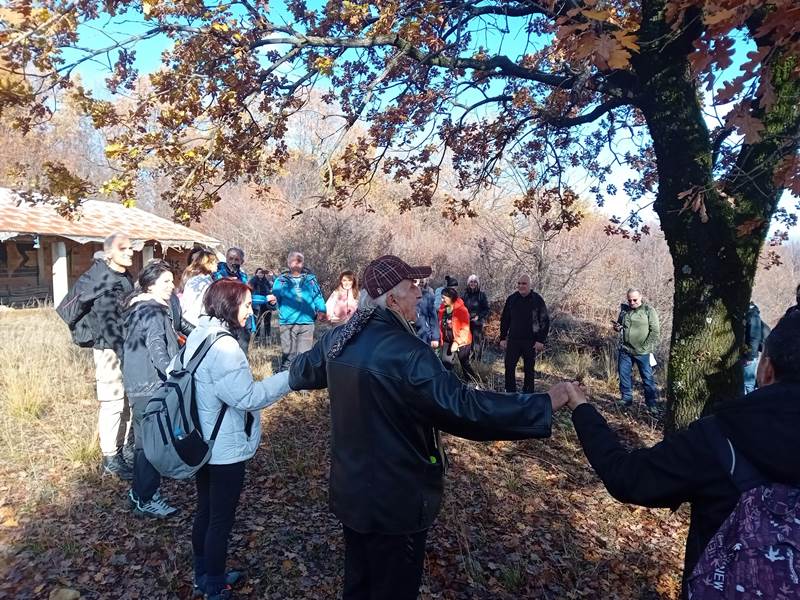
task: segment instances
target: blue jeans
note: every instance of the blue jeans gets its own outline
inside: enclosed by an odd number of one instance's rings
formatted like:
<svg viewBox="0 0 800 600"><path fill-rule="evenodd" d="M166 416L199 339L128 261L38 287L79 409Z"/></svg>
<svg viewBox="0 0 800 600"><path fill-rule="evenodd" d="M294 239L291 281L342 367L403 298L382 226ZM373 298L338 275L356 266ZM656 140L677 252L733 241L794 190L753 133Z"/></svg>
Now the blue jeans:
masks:
<svg viewBox="0 0 800 600"><path fill-rule="evenodd" d="M759 359L755 358L748 363L743 360L744 388L744 393L745 395L753 392L756 386L756 373Z"/></svg>
<svg viewBox="0 0 800 600"><path fill-rule="evenodd" d="M645 402L648 407L655 406L657 398L657 391L650 362L650 354L636 355L632 355L620 349L618 360L618 368L621 396L624 404L631 404L633 400L632 373L633 362L637 364L644 388Z"/></svg>

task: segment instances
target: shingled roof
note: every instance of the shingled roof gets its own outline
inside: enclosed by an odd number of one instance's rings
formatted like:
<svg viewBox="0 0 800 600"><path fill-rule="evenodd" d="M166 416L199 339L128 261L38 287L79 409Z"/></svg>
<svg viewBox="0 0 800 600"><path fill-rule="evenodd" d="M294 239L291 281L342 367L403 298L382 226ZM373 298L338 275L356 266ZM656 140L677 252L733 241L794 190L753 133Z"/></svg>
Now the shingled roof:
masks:
<svg viewBox="0 0 800 600"><path fill-rule="evenodd" d="M140 250L146 241L156 241L164 247L191 248L197 243L213 249L221 245L220 241L138 208L126 208L120 204L87 199L81 206L80 213L76 219L70 220L59 215L51 204L30 204L22 200L12 189L0 188L0 242L19 235L47 235L63 237L80 243L101 242L112 232L126 233L135 249Z"/></svg>

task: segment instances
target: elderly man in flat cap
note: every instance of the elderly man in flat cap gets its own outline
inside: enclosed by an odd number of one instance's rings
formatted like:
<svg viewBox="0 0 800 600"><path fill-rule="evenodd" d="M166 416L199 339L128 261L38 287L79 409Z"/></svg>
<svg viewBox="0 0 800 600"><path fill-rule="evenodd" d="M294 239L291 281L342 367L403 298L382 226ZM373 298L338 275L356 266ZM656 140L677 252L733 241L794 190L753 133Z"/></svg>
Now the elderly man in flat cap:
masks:
<svg viewBox="0 0 800 600"><path fill-rule="evenodd" d="M417 597L422 575L427 532L440 510L446 461L439 431L474 440L508 440L549 437L552 412L567 403L569 383L558 384L542 394L511 394L472 390L446 369L429 345L417 338L412 324L421 290L413 282L431 275L430 267L412 267L396 256L386 255L371 262L364 271L361 307L346 324L326 332L311 350L298 356L290 367L290 384L293 389L329 389L332 424L332 460L330 476L330 507L343 524L345 545L344 600L411 600Z"/></svg>

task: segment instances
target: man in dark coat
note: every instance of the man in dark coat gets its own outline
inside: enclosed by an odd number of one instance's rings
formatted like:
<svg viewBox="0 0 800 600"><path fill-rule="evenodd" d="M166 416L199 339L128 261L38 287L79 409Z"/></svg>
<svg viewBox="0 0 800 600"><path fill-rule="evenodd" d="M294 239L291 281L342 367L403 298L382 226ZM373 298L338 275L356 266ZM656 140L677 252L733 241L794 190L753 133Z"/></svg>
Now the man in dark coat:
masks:
<svg viewBox="0 0 800 600"><path fill-rule="evenodd" d="M329 389L332 426L330 490L330 507L343 524L345 544L344 600L376 599L411 600L417 598L422 572L427 534L441 507L446 460L438 431L476 440L519 439L550 436L552 411L564 405L567 384L557 384L546 394L506 394L470 389L443 365L429 344L416 337L412 324L420 291L413 281L430 276L430 267L411 267L396 256L383 256L368 264L362 279L369 300L345 324L325 333L311 350L297 356L290 366L290 386L294 389Z"/></svg>
<svg viewBox="0 0 800 600"><path fill-rule="evenodd" d="M547 340L550 324L548 310L542 297L531 290L531 280L529 275L521 275L518 279L516 292L507 298L501 315L500 334L500 346L505 352L505 388L507 392L516 392L516 366L521 356L523 360L524 377L523 392L530 393L534 392L536 352L541 352Z"/></svg>
<svg viewBox="0 0 800 600"><path fill-rule="evenodd" d="M798 314L784 317L767 338L757 373L759 388L746 396L722 403L713 410L713 416L693 423L685 430L671 434L655 446L631 451L625 449L600 413L589 404L579 387L569 387L572 420L586 456L611 495L623 502L644 506L677 509L682 502L691 502L691 520L686 544L684 574L684 596L687 581L709 541L736 506L740 493L729 474L740 454L756 468L760 476L773 483L800 485L800 321ZM731 446L732 458L724 465L708 430L710 424L720 429Z"/></svg>
<svg viewBox="0 0 800 600"><path fill-rule="evenodd" d="M132 470L123 457L123 446L126 442L131 443L130 412L123 386L122 361L124 338L124 302L133 290L133 283L128 268L132 265L133 251L129 238L125 234L115 233L104 240L104 258L94 260L90 268L80 277L75 286L75 299L86 304L85 319L92 334L93 355L96 371L96 386L99 405L98 427L103 471L126 480L132 478Z"/></svg>

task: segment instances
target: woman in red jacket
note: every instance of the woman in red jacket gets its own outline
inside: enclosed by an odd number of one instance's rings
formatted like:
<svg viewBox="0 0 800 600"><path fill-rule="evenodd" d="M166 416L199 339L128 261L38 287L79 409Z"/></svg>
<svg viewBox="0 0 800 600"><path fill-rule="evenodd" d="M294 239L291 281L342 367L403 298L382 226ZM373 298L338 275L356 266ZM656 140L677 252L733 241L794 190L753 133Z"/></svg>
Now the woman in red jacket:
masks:
<svg viewBox="0 0 800 600"><path fill-rule="evenodd" d="M439 320L442 344L442 360L445 367L449 370L453 369L455 356L457 355L464 374L477 383L481 380L471 367L469 358L471 354L472 336L470 329L470 315L462 299L459 298L458 293L454 288L445 288L442 292L442 303L439 309Z"/></svg>

